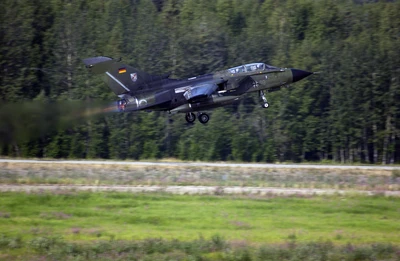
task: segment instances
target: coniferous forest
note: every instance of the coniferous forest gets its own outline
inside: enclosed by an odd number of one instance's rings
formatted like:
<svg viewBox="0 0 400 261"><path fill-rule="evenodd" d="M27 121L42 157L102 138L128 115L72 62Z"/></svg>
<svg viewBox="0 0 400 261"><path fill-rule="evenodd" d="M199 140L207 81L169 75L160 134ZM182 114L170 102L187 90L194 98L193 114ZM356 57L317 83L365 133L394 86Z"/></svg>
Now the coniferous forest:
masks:
<svg viewBox="0 0 400 261"><path fill-rule="evenodd" d="M360 163L391 164L400 162L400 1L342 0L83 0L2 0L0 19L0 155L14 157L141 159L177 158L181 160L279 162L331 161L341 163ZM121 58L124 62L147 72L158 74L171 73L171 77L183 78L204 74L250 62L262 62L280 67L296 68L320 73L276 92L266 94L271 107L262 110L259 95L249 95L236 104L213 110L209 124L187 124L183 114L170 115L165 112L111 113L93 117L85 117L71 124L63 123L60 107L67 111L73 101L83 104L114 101L118 99L102 81L102 77L90 75L82 63L82 59L100 55Z"/></svg>

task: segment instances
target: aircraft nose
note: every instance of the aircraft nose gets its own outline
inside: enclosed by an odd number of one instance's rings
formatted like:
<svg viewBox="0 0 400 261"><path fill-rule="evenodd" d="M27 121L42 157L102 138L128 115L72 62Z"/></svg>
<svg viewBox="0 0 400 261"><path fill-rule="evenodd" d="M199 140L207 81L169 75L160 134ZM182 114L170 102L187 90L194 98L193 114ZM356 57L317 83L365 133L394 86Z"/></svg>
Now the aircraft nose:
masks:
<svg viewBox="0 0 400 261"><path fill-rule="evenodd" d="M312 74L314 73L306 71L305 71L297 69L291 69L292 73L292 78L293 78L292 82L296 82L302 80L302 79L307 77Z"/></svg>

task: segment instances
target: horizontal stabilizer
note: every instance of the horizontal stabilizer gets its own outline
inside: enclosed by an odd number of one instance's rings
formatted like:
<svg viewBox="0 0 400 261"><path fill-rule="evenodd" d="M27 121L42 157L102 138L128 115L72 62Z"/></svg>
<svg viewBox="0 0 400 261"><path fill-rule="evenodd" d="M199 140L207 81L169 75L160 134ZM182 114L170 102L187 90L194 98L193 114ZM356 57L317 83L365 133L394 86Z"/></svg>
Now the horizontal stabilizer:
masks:
<svg viewBox="0 0 400 261"><path fill-rule="evenodd" d="M99 56L97 57L93 57L84 59L83 62L85 64L86 68L89 68L92 73L98 74L105 73L115 61L111 58L107 57Z"/></svg>

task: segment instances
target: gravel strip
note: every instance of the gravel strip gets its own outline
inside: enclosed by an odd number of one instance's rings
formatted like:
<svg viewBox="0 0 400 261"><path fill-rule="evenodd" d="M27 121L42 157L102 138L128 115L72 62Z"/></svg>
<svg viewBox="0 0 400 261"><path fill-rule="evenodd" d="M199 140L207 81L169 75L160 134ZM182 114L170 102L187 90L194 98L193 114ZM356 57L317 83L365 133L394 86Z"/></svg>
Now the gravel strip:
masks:
<svg viewBox="0 0 400 261"><path fill-rule="evenodd" d="M207 186L128 186L112 185L108 186L72 185L0 185L0 192L35 192L48 191L52 192L63 191L87 191L98 192L103 191L141 193L146 192L159 192L177 194L202 194L215 195L232 194L255 195L265 196L269 195L292 196L332 195L345 195L354 194L371 196L378 195L400 197L400 191L371 191L349 190L321 189L303 189L260 187L229 187Z"/></svg>

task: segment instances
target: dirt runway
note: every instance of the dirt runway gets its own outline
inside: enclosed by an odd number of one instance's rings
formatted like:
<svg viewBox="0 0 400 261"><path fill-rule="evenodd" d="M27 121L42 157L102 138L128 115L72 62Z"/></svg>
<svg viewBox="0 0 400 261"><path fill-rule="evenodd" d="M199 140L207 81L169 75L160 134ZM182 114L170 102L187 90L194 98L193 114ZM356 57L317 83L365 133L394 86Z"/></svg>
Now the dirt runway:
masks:
<svg viewBox="0 0 400 261"><path fill-rule="evenodd" d="M179 194L187 194L191 195L198 194L215 195L234 194L238 195L281 196L303 196L326 195L366 195L368 196L379 195L400 197L400 191L371 191L349 190L321 189L303 189L283 188L261 187L230 187L208 186L132 186L110 185L100 185L96 186L86 185L0 185L0 191L5 192L9 191L18 192L56 192L79 191L84 191L99 192L103 191L116 192L142 193L151 192Z"/></svg>

